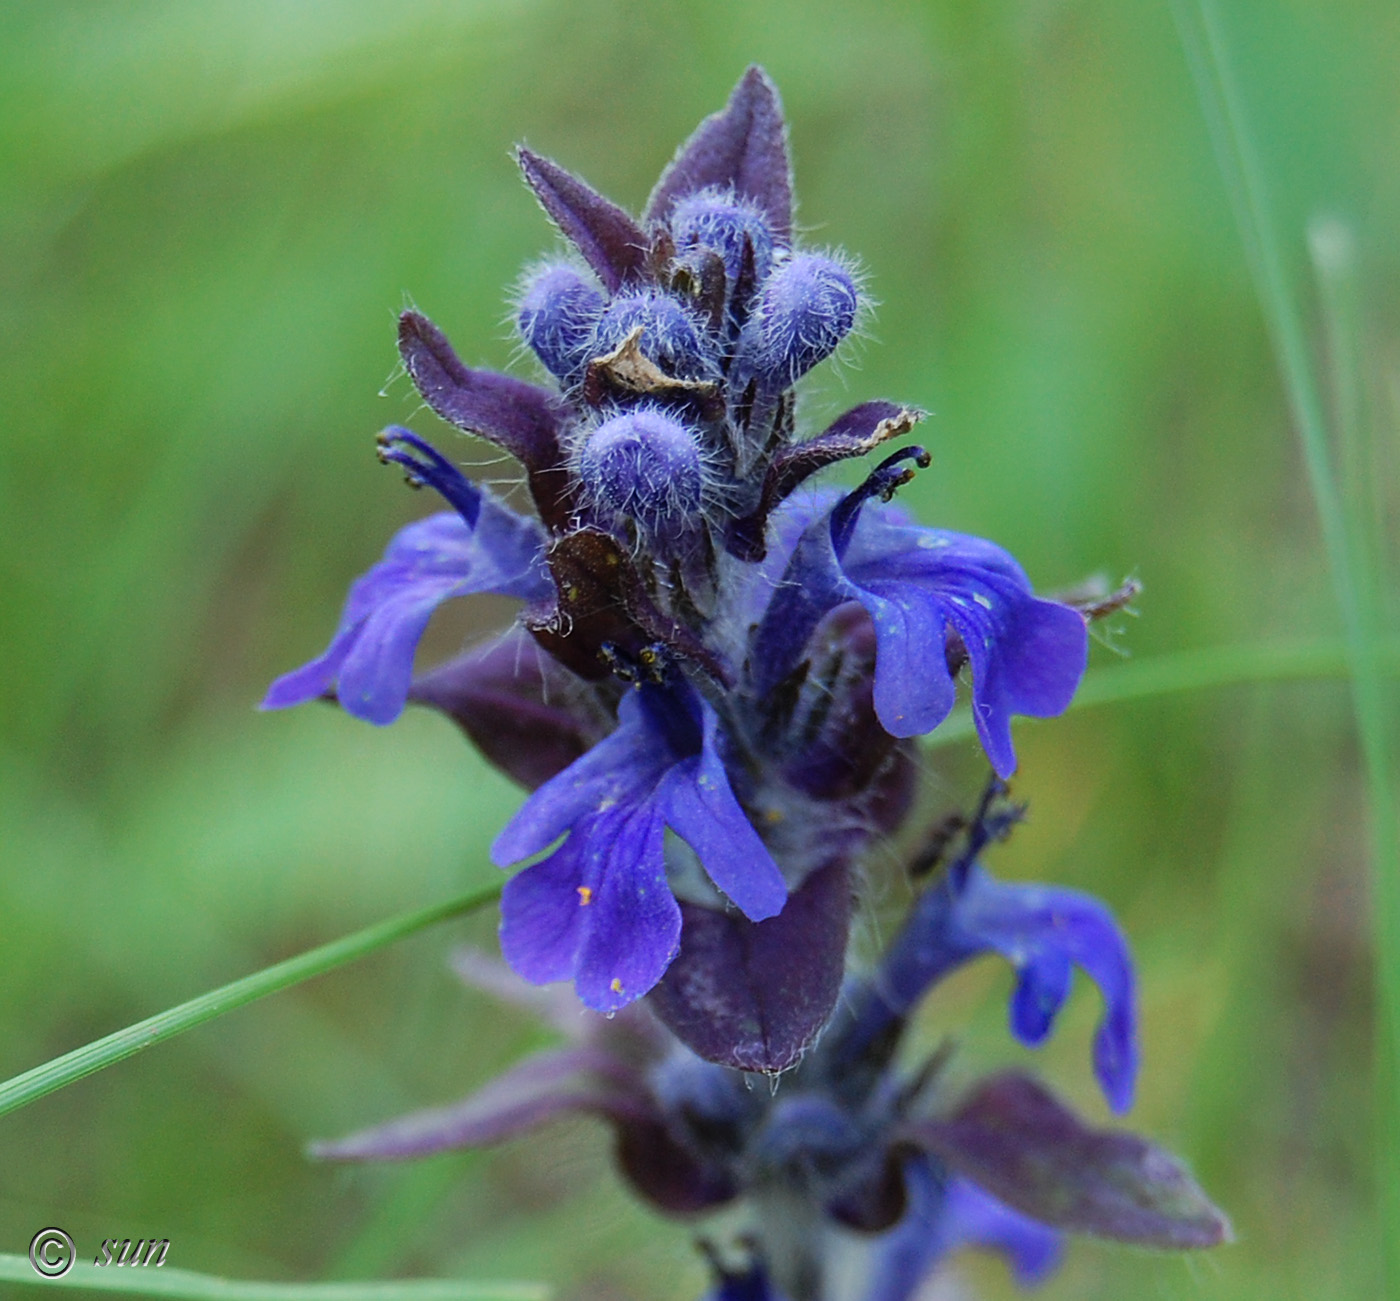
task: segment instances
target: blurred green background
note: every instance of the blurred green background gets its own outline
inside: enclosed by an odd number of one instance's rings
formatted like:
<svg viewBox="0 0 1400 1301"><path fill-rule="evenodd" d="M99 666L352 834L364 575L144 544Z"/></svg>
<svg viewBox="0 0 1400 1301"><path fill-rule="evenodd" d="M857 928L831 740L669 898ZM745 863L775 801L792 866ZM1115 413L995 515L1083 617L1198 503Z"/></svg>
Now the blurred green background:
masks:
<svg viewBox="0 0 1400 1301"><path fill-rule="evenodd" d="M0 1077L344 931L492 878L485 847L520 798L435 717L410 716L383 734L327 708L255 714L265 683L321 650L349 582L426 503L374 460L372 434L393 420L442 437L395 369L393 315L410 300L443 325L468 363L523 368L504 322L504 291L552 237L506 154L525 139L635 210L671 151L753 60L765 63L784 93L808 238L858 252L880 305L870 340L807 391L806 428L854 401L883 395L925 405L935 466L907 496L927 521L989 535L1015 551L1042 588L1134 572L1147 589L1114 641L1137 660L1188 648L1338 636L1315 515L1273 358L1172 16L1163 0L717 0L239 0L48 0L0 7L0 629ZM1183 1153L1235 1221L1238 1244L1192 1259L1077 1242L1044 1297L1370 1298L1377 1295L1369 1102L1372 1008L1364 797L1346 684L1320 681L1239 686L1090 709L1021 731L1021 794L1033 821L997 858L998 870L1096 890L1116 908L1140 961L1146 1062L1135 1124ZM443 1275L549 1279L569 1298L693 1298L703 1286L688 1227L656 1220L631 1204L608 1168L604 1135L581 1123L485 1153L386 1169L332 1169L303 1160L303 1142L461 1094L546 1036L457 986L444 961L462 939L493 944L493 915L443 928L208 1026L0 1120L0 1251L24 1251L35 1229L57 1222L85 1246L110 1235L170 1237L170 1264L255 1279ZM1355 249L1350 315L1376 457L1351 478L1394 508L1400 267L1400 9L1388 0L1226 0L1223 25L1304 301L1314 304L1303 231L1320 215L1344 222ZM959 976L927 1011L927 1035L961 1029L968 1069L1028 1058L1005 1034L1006 970L989 961ZM1100 1119L1086 1056L1097 1000L1084 988L1038 1069ZM929 816L968 794L975 769L946 749L933 760ZM440 657L508 607L445 613L424 652ZM999 1262L963 1259L957 1268L980 1296L1013 1293ZM486 447L456 452L497 475Z"/></svg>

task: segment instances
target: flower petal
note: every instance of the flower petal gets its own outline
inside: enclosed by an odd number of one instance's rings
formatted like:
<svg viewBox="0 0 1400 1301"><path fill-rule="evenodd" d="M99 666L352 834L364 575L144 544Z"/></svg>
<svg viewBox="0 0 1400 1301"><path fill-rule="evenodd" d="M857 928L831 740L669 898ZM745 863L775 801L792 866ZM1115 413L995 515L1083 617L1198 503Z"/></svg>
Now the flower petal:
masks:
<svg viewBox="0 0 1400 1301"><path fill-rule="evenodd" d="M1133 964L1124 938L1105 904L1074 890L997 882L974 859L996 829L986 822L986 804L974 826L974 843L921 895L872 977L854 985L846 1000L847 1016L833 1051L852 1064L884 1040L932 985L966 962L986 952L997 952L1013 965L1019 978L1009 1006L1012 1032L1031 1047L1043 1042L1069 993L1073 963L1082 967L1100 988L1106 1007L1095 1035L1093 1054L1095 1074L1111 1106L1121 1113L1131 1106L1138 1064Z"/></svg>
<svg viewBox="0 0 1400 1301"><path fill-rule="evenodd" d="M1043 1282L1059 1265L1063 1245L1061 1235L1046 1225L1007 1206L969 1180L955 1176L946 1187L943 1214L943 1230L951 1250L964 1245L995 1250L1005 1256L1012 1267L1017 1283L1025 1288Z"/></svg>
<svg viewBox="0 0 1400 1301"><path fill-rule="evenodd" d="M574 825L567 840L551 856L517 874L503 890L500 933L503 955L518 975L538 984L573 978L582 1002L599 1012L614 1012L652 989L677 951L681 914L665 880L662 818L645 804L587 816Z"/></svg>
<svg viewBox="0 0 1400 1301"><path fill-rule="evenodd" d="M335 682L342 705L353 715L382 726L397 719L408 697L415 648L434 609L450 597L489 592L537 600L549 585L539 566L541 533L537 525L483 494L475 529L456 513L436 514L406 527L390 542L382 560L353 583L336 635L324 655L274 682L261 705L266 709L287 707L323 696Z"/></svg>
<svg viewBox="0 0 1400 1301"><path fill-rule="evenodd" d="M584 1003L598 1012L612 1013L654 988L678 950L682 917L665 877L663 824L658 812L646 805L626 815L598 818L586 834L589 867L597 891L590 905L583 909L589 924L579 956L575 988Z"/></svg>
<svg viewBox="0 0 1400 1301"><path fill-rule="evenodd" d="M896 737L919 735L939 725L952 705L952 687L945 628L953 627L972 666L974 719L984 747L998 775L1007 777L1016 767L1009 722L1013 713L1044 717L1064 711L1085 669L1088 638L1082 615L1069 607L1035 597L1024 573L1008 553L982 538L909 525L899 512L867 504L839 564L870 614L877 630L876 707L883 723Z"/></svg>
<svg viewBox="0 0 1400 1301"><path fill-rule="evenodd" d="M1105 1011L1094 1038L1094 1071L1111 1106L1120 1114L1131 1107L1138 1063L1133 968L1125 940L1107 908L1091 896L1072 890L999 882L973 864L962 897L951 912L951 940L969 951L995 950L1013 964L1019 977L1011 1008L1012 1031L1027 1044L1036 1045L1045 1038L1070 989L1070 963L1080 965L1098 985L1104 997Z"/></svg>
<svg viewBox="0 0 1400 1301"><path fill-rule="evenodd" d="M536 985L571 979L578 966L578 957L590 919L584 906L597 888L589 874L590 862L586 847L586 827L581 826L551 856L520 871L505 884L501 900L500 942L504 959L517 974Z"/></svg>
<svg viewBox="0 0 1400 1301"><path fill-rule="evenodd" d="M716 745L719 722L713 708L703 707L704 733L702 753L673 766L659 785L655 798L668 826L693 849L711 880L752 921L760 921L780 913L787 898L787 885L780 870L735 797Z"/></svg>
<svg viewBox="0 0 1400 1301"><path fill-rule="evenodd" d="M876 633L877 651L873 701L881 724L895 737L913 737L931 732L950 714L956 699L956 688L947 667L944 649L947 617L942 603L916 590L872 583L860 591L860 602L869 614Z"/></svg>
<svg viewBox="0 0 1400 1301"><path fill-rule="evenodd" d="M497 866L507 866L542 851L583 818L647 797L674 759L663 738L650 724L638 694L628 693L618 708L619 727L573 763L534 792L497 837L490 852Z"/></svg>
<svg viewBox="0 0 1400 1301"><path fill-rule="evenodd" d="M1032 1286L1042 1281L1059 1264L1061 1238L1054 1230L1005 1206L969 1180L956 1175L951 1177L932 1159L921 1154L906 1161L903 1172L909 1207L902 1221L874 1247L869 1274L873 1282L863 1301L907 1301L916 1295L927 1278L953 1252L965 1247L992 1249L1006 1255L1019 1285Z"/></svg>

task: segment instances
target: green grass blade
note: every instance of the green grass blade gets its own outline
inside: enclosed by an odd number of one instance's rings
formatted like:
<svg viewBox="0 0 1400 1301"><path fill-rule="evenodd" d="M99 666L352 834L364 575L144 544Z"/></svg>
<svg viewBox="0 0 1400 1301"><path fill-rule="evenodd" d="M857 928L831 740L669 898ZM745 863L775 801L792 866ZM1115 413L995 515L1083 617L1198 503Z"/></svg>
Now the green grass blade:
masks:
<svg viewBox="0 0 1400 1301"><path fill-rule="evenodd" d="M1351 664L1346 643L1335 639L1300 643L1252 644L1181 651L1089 670L1070 708L1077 709L1199 690L1271 682L1349 677ZM962 706L924 741L924 748L933 749L965 740L975 735L971 712ZM1377 672L1400 679L1400 641L1391 641L1373 647ZM1018 726L1034 720L1017 718Z"/></svg>
<svg viewBox="0 0 1400 1301"><path fill-rule="evenodd" d="M101 1267L78 1261L61 1278L47 1279L38 1275L25 1255L0 1254L0 1282L122 1293L131 1296L177 1298L183 1301L544 1301L550 1291L542 1285L514 1282L478 1282L451 1280L399 1280L380 1282L290 1283L237 1281L169 1267Z"/></svg>
<svg viewBox="0 0 1400 1301"><path fill-rule="evenodd" d="M0 1115L13 1111L77 1080L240 1007L343 966L442 921L461 916L497 899L502 885L493 883L431 906L394 917L261 970L69 1052L0 1084Z"/></svg>
<svg viewBox="0 0 1400 1301"><path fill-rule="evenodd" d="M1322 392L1297 296L1292 290L1272 205L1225 49L1214 0L1173 0L1178 24L1235 213L1296 425L1318 514L1333 589L1341 618L1350 669L1353 704L1364 763L1370 811L1373 917L1377 994L1376 1171L1382 1263L1389 1295L1400 1296L1400 1155L1400 805L1397 801L1392 709L1378 645L1384 617L1362 547L1361 502L1340 493L1330 454ZM1346 444L1357 432L1343 402L1340 436L1344 461L1355 460L1355 449Z"/></svg>

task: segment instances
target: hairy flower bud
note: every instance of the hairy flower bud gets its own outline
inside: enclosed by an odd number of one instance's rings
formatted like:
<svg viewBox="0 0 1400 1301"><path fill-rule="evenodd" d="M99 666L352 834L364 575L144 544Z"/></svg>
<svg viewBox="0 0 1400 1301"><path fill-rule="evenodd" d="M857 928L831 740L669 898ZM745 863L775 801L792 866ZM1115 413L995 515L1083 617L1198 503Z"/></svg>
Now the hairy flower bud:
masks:
<svg viewBox="0 0 1400 1301"><path fill-rule="evenodd" d="M740 344L744 370L781 389L788 386L833 353L853 327L861 304L857 287L851 272L831 259L818 254L798 253L781 262L762 284Z"/></svg>
<svg viewBox="0 0 1400 1301"><path fill-rule="evenodd" d="M671 218L670 229L678 251L706 248L718 254L723 262L731 287L739 278L744 258L744 246L747 239L753 251L753 275L756 282L764 280L772 266L775 246L774 232L765 217L752 206L721 192L705 191L678 201Z"/></svg>
<svg viewBox="0 0 1400 1301"><path fill-rule="evenodd" d="M701 450L692 432L670 416L655 408L641 407L613 417L594 430L583 444L578 457L578 475L590 499L610 516L633 519L652 535L674 533L695 517L702 503L704 476Z"/></svg>
<svg viewBox="0 0 1400 1301"><path fill-rule="evenodd" d="M521 335L547 369L559 379L567 381L578 374L587 360L594 330L605 305L600 291L573 267L561 264L549 264L539 269L527 282L519 302L517 322Z"/></svg>
<svg viewBox="0 0 1400 1301"><path fill-rule="evenodd" d="M594 346L594 356L614 351L638 326L643 330L639 343L642 353L672 378L699 379L712 375L717 368L707 349L703 326L680 301L664 293L647 291L615 298L608 306L598 324Z"/></svg>

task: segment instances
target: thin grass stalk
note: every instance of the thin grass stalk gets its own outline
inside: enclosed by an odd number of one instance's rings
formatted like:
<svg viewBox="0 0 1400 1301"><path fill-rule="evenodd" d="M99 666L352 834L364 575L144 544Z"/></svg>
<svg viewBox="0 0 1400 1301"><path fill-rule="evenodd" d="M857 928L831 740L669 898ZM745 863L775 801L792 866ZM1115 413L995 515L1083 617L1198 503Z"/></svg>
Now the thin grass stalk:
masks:
<svg viewBox="0 0 1400 1301"><path fill-rule="evenodd" d="M97 1071L252 1002L324 974L436 924L466 914L499 898L501 884L492 883L439 903L383 921L239 979L60 1056L0 1084L0 1115L6 1114Z"/></svg>
<svg viewBox="0 0 1400 1301"><path fill-rule="evenodd" d="M1346 679L1350 676L1350 660L1346 644L1336 638L1306 642L1246 644L1185 650L1091 669L1086 675L1070 707L1075 711L1092 707L1174 695L1192 691L1290 681ZM921 743L926 751L966 741L977 734L968 708L962 706ZM1382 675L1400 679L1400 639L1391 638L1375 647L1377 670ZM1018 729L1036 725L1039 720L1018 717L1015 721Z"/></svg>
<svg viewBox="0 0 1400 1301"><path fill-rule="evenodd" d="M1301 445L1347 650L1353 706L1366 776L1372 873L1372 907L1377 999L1375 1112L1378 1227L1385 1295L1400 1296L1400 1026L1400 815L1395 788L1395 765L1386 684L1379 653L1382 609L1356 541L1364 532L1360 502L1340 493L1332 463L1321 387L1305 331L1302 310L1290 282L1274 212L1225 48L1214 0L1172 0L1176 18L1236 218ZM1342 419L1339 441L1356 438L1359 422ZM1343 462L1360 460L1360 448L1344 447Z"/></svg>

